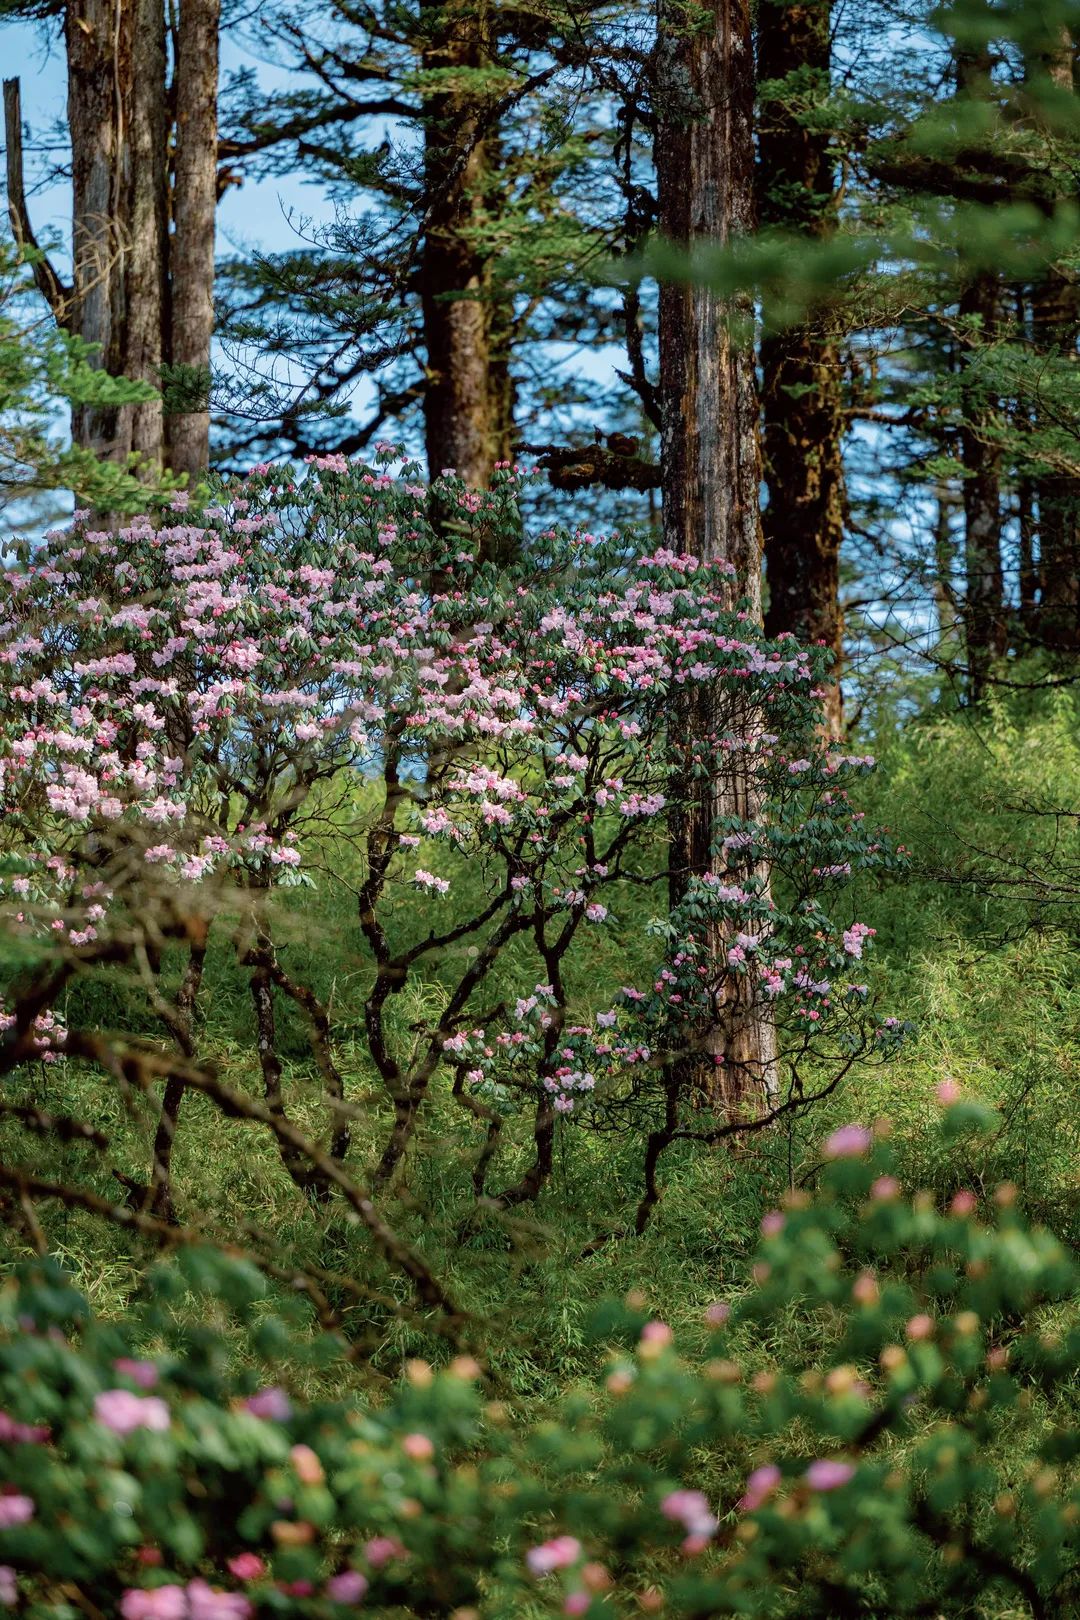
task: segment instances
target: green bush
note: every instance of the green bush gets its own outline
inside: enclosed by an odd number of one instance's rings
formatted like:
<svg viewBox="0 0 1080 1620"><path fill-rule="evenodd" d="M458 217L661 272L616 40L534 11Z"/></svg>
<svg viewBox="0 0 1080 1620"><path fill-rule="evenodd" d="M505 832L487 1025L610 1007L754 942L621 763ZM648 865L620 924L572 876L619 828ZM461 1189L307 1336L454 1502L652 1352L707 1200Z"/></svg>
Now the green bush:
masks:
<svg viewBox="0 0 1080 1620"><path fill-rule="evenodd" d="M480 1365L461 1353L439 1369L417 1361L381 1400L360 1392L342 1342L273 1307L264 1278L242 1260L192 1247L157 1269L124 1323L99 1321L52 1263L32 1265L2 1293L0 1590L32 1616L117 1613L129 1620L243 1620L248 1615L336 1616L359 1605L371 1615L479 1616L672 1614L682 1616L1067 1615L1079 1599L1076 1369L1080 1356L1077 1266L1058 1240L1024 1220L1007 1185L986 1201L967 1191L941 1209L926 1191L901 1191L888 1132L847 1125L825 1142L821 1194L794 1193L765 1218L752 1289L733 1303L710 1306L701 1349L685 1355L637 1296L596 1309L590 1331L609 1359L600 1387L578 1387L520 1424ZM990 1124L971 1104L947 1109L943 1141ZM289 1390L267 1382L260 1365L289 1366Z"/></svg>

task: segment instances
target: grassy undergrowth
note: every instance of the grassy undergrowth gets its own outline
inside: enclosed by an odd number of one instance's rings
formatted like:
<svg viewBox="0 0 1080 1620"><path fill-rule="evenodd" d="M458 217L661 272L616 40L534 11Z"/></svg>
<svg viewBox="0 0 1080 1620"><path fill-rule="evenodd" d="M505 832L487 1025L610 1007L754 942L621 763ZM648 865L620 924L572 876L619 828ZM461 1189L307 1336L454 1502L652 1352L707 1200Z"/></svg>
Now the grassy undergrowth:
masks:
<svg viewBox="0 0 1080 1620"><path fill-rule="evenodd" d="M641 1140L561 1123L553 1175L536 1202L502 1214L476 1207L471 1180L484 1128L437 1079L403 1168L381 1202L396 1230L417 1248L466 1313L512 1411L524 1416L561 1403L569 1386L598 1374L607 1351L587 1331L597 1300L637 1293L690 1353L705 1346L704 1307L746 1289L761 1217L791 1185L813 1187L824 1135L842 1121L890 1118L905 1182L928 1187L939 1202L966 1187L985 1197L1003 1180L1015 1182L1026 1209L1074 1246L1080 1239L1080 963L1076 950L1077 819L1066 813L1080 781L1075 704L1059 698L1033 713L1003 712L991 726L956 719L913 727L888 750L865 807L914 850L911 876L857 895L857 914L878 929L872 981L883 1009L913 1020L918 1033L897 1059L856 1069L827 1103L737 1145L711 1150L676 1143L662 1161L663 1196L643 1235L626 1235L642 1185ZM179 1215L225 1241L257 1230L285 1257L354 1279L403 1302L407 1291L339 1204L316 1206L292 1184L266 1132L222 1117L203 1097L186 1097L173 1157ZM368 1177L390 1130L391 1108L363 1046L361 1017L370 969L357 929L354 873L341 851L328 851L311 888L288 891L289 921L282 954L334 1009L339 1064L354 1115L349 1161L360 1181ZM102 1314L122 1314L153 1254L143 1239L54 1204L41 1210L49 1244ZM38 1105L91 1120L111 1138L112 1163L137 1180L146 1176L153 1121L144 1099L132 1100L78 1065L42 1067L25 1084ZM223 926L210 953L196 1045L231 1083L260 1094L248 984ZM573 996L583 1012L647 970L649 947L642 925L657 902L648 889L634 888L607 928L595 931L573 965ZM423 1324L327 1290L351 1331L374 1346L350 1373L363 1383L396 1375L412 1355L440 1356ZM278 1016L287 1108L299 1124L318 1136L327 1130L320 1080L297 1011L283 1000ZM71 990L71 1015L153 1035L156 1021L137 984L89 979ZM998 1110L992 1129L948 1143L929 1127L941 1111L934 1092L946 1080ZM37 1148L37 1172L123 1195L86 1146L48 1142ZM527 1117L510 1118L486 1185L493 1192L516 1179L531 1152ZM781 1360L795 1342L812 1361L816 1349L807 1323L792 1315L746 1349L760 1367ZM703 1486L725 1499L756 1459L736 1446L722 1457L702 1457ZM410 986L393 1007L402 1034L423 1023L444 990L434 977ZM530 970L525 946L510 955L485 999L516 992ZM1014 1425L997 1442L1023 1471L1026 1433ZM0 1238L6 1263L25 1251L25 1237L13 1223ZM482 888L483 872L455 874Z"/></svg>

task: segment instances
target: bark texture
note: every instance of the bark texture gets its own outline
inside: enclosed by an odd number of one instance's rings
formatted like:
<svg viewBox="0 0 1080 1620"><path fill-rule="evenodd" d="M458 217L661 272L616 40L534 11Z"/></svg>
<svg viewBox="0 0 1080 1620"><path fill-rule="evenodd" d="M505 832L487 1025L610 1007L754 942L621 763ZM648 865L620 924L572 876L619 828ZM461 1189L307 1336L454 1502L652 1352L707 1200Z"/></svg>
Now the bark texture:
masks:
<svg viewBox="0 0 1080 1620"><path fill-rule="evenodd" d="M25 193L20 79L3 80L6 180L9 221L15 245L29 254L35 284L45 299L59 327L68 331L71 323L71 288L65 285L35 236L30 220Z"/></svg>
<svg viewBox="0 0 1080 1620"><path fill-rule="evenodd" d="M161 0L71 0L64 10L68 71L68 115L72 152L73 212L73 330L98 349L93 362L111 374L160 386L167 273L167 141L165 16ZM73 438L102 457L123 463L133 454L159 464L164 460L163 412L160 400L114 407L77 407L73 413Z"/></svg>
<svg viewBox="0 0 1080 1620"><path fill-rule="evenodd" d="M964 469L963 491L965 588L963 627L970 695L976 702L984 695L993 663L1004 653L1007 637L1001 538L1002 518L1001 495L1002 454L994 433L995 400L979 356L993 341L999 323L1002 290L997 276L990 270L972 275L960 291L959 312L968 333L961 400L960 454ZM993 62L987 49L956 52L956 84L959 95L980 100L989 92Z"/></svg>
<svg viewBox="0 0 1080 1620"><path fill-rule="evenodd" d="M839 563L846 511L842 451L844 427L840 358L837 345L825 327L811 320L765 336L761 346L764 481L769 495L762 520L769 595L765 626L770 636L789 632L805 643L821 642L834 654L833 679L826 705L827 724L834 737L841 733L842 716L839 677L843 626L839 598ZM762 0L758 14L758 74L760 89L758 138L760 222L821 241L836 230L835 185L829 133L803 112L828 94L831 76L831 7L828 0L799 4Z"/></svg>
<svg viewBox="0 0 1080 1620"><path fill-rule="evenodd" d="M209 462L209 400L213 307L217 161L217 110L220 0L182 0L177 37L176 82L176 148L174 190L168 395L169 412L166 424L169 466L177 473L186 473L191 485L205 472Z"/></svg>
<svg viewBox="0 0 1080 1620"><path fill-rule="evenodd" d="M965 590L964 629L970 693L976 702L984 695L992 666L1005 652L1007 634L1001 537L1001 451L993 434L994 401L988 397L985 383L979 377L977 362L978 347L992 339L998 320L1000 291L997 279L991 272L975 275L960 297L960 313L979 322L965 381L960 445L965 474L963 489L966 585Z"/></svg>
<svg viewBox="0 0 1080 1620"><path fill-rule="evenodd" d="M220 0L183 0L175 14L175 58L171 85L164 0L70 0L63 10L68 76L67 112L72 156L72 285L66 288L44 257L35 266L35 278L58 323L91 346L91 363L110 375L147 383L163 396L141 403L80 405L71 413L74 443L123 466L137 459L149 475L162 466L196 481L207 469L209 457L209 388L213 315L214 237L217 171L217 103ZM17 242L36 248L23 188L18 81L5 83L9 212Z"/></svg>
<svg viewBox="0 0 1080 1620"><path fill-rule="evenodd" d="M1036 639L1053 650L1074 652L1080 648L1080 480L1067 472L1048 472L1037 480L1040 597ZM1074 270L1051 266L1035 287L1032 301L1034 342L1045 352L1076 363L1080 338L1080 291ZM1035 75L1048 78L1060 89L1075 91L1075 42L1070 32L1063 30L1054 45L1028 65Z"/></svg>
<svg viewBox="0 0 1080 1620"><path fill-rule="evenodd" d="M758 399L746 310L727 304L709 286L662 284L659 309L661 447L664 545L709 561L728 561L737 570L731 596L745 595L760 618L762 537L759 510ZM754 224L753 102L754 68L749 0L714 0L703 15L673 0L659 0L656 96L656 154L659 228L666 240L692 250L696 244L731 242ZM775 1031L751 975L734 981L722 971L724 943L719 934L709 942L719 985L714 1026L705 1033L705 1059L693 1061L693 1082L715 1106L731 1114L752 1111L774 1083ZM671 897L678 902L690 876L724 868L713 848L713 822L719 814L755 815L752 785L737 766L703 786L692 775L694 742L733 720L706 701L675 717L680 736L686 739L684 806L671 818ZM753 724L750 717L734 717L736 726Z"/></svg>
<svg viewBox="0 0 1080 1620"><path fill-rule="evenodd" d="M438 88L426 95L424 114L424 173L427 204L419 275L427 366L424 407L427 458L431 475L452 467L472 488L487 486L495 461L504 457L509 436L510 382L504 356L493 353L492 304L489 294L490 260L481 238L490 134L483 126L484 105L474 78L489 56L486 0L448 0L422 6L425 37L421 55L422 69L444 75Z"/></svg>
<svg viewBox="0 0 1080 1620"><path fill-rule="evenodd" d="M665 544L708 560L727 560L737 569L738 587L760 614L762 540L759 507L758 401L751 344L738 340L731 327L750 312L730 305L711 287L668 283L661 285L659 307L663 528ZM697 10L674 0L660 0L657 64L657 120L656 153L659 229L666 240L689 248L705 242L726 243L750 232L754 223L753 117L754 67L748 0L716 0L707 9L709 26L700 26Z"/></svg>

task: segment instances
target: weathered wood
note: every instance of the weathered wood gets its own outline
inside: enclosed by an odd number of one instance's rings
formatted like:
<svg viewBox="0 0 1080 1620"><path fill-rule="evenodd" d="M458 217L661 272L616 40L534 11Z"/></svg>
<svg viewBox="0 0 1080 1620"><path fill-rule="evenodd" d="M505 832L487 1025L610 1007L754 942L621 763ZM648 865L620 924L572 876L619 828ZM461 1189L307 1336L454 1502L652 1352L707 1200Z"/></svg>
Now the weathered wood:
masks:
<svg viewBox="0 0 1080 1620"><path fill-rule="evenodd" d="M150 476L163 466L196 480L207 469L209 445L208 385L213 321L214 223L216 196L218 41L221 0L184 0L176 15L175 84L167 84L166 9L162 0L70 0L64 11L68 80L68 121L72 158L72 286L65 287L37 246L28 219L23 181L19 81L4 84L9 208L15 240L30 249L35 277L58 323L88 344L90 363L109 375L149 384L158 397L124 405L79 404L71 411L74 443L122 466L133 464ZM175 132L175 174L170 176L170 146Z"/></svg>
<svg viewBox="0 0 1080 1620"><path fill-rule="evenodd" d="M217 112L220 0L182 0L179 16L176 69L176 150L173 204L174 229L171 254L170 389L173 404L166 421L168 463L173 471L188 475L190 485L206 472L209 460L209 391L213 319L215 221L217 196Z"/></svg>
<svg viewBox="0 0 1080 1620"><path fill-rule="evenodd" d="M749 314L705 284L667 282L661 285L659 302L661 435L663 475L663 528L665 544L708 560L723 559L736 566L739 588L760 614L762 541L759 508L758 402L752 346L733 332L731 323ZM674 0L660 0L657 57L657 119L656 158L660 233L668 241L691 249L699 243L729 243L750 232L754 223L753 109L754 69L749 0L713 0L708 27L699 26L699 9Z"/></svg>
<svg viewBox="0 0 1080 1620"><path fill-rule="evenodd" d="M18 77L3 82L5 138L6 182L9 220L16 245L27 253L36 285L45 298L58 325L63 329L68 328L70 317L69 305L71 289L63 284L59 275L38 242L30 221L25 192L20 81Z"/></svg>
<svg viewBox="0 0 1080 1620"><path fill-rule="evenodd" d="M160 386L163 351L162 333L166 291L167 237L165 50L164 9L160 0L71 0L65 12L73 192L73 330L96 348L92 363L115 375ZM163 414L160 399L114 407L78 406L73 411L73 438L102 457L124 463L134 454L155 465L164 460Z"/></svg>
<svg viewBox="0 0 1080 1620"><path fill-rule="evenodd" d="M758 402L752 345L747 339L748 308L724 301L710 286L692 282L661 284L659 306L659 380L664 544L674 551L734 565L733 599L743 596L760 619L762 538L759 509ZM713 0L703 24L701 8L660 0L658 17L656 158L659 230L668 241L691 252L697 244L732 244L754 225L754 67L749 0ZM689 1060L691 1082L729 1116L754 1111L775 1084L775 1029L753 974L734 980L725 970L725 938L718 928L707 942L718 990L705 1061ZM706 785L693 780L693 740L708 737L720 723L753 729L752 715L720 716L712 699L697 699L676 717L674 735L686 739L681 804L671 822L671 894L677 904L692 876L723 869L723 858L713 850L713 822L718 815L755 816L754 785L738 761Z"/></svg>

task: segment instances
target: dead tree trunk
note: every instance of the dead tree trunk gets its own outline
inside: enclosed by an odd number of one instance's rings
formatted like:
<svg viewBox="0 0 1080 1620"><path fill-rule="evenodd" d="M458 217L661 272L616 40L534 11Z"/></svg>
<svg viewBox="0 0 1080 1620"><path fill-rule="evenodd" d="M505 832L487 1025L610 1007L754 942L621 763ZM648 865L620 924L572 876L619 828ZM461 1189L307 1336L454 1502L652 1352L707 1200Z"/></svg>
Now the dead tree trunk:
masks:
<svg viewBox="0 0 1080 1620"><path fill-rule="evenodd" d="M758 402L752 347L745 327L750 311L726 302L708 285L665 283L660 288L659 321L663 536L666 547L710 561L727 561L737 570L733 596L745 596L755 617L760 619L762 538L759 510ZM754 221L753 103L754 79L750 0L713 0L706 18L690 17L678 0L660 0L658 20L656 161L659 229L666 240L689 250L704 243L729 243L750 231ZM752 974L734 981L723 973L724 941L716 930L707 943L719 985L714 1025L705 1035L706 1062L695 1061L693 1080L714 1105L732 1114L751 1111L774 1082L775 1031ZM718 815L755 816L753 785L737 766L703 787L692 776L693 742L732 722L707 702L695 704L675 722L686 742L685 779L671 827L671 894L677 904L692 876L723 869L723 858L714 847L713 824Z"/></svg>
<svg viewBox="0 0 1080 1620"><path fill-rule="evenodd" d="M843 629L839 597L839 562L846 510L842 449L844 426L840 358L835 340L813 318L764 337L761 347L764 478L769 498L762 519L769 597L765 625L768 635L789 632L805 643L823 643L834 654L833 679L826 705L827 724L834 737L841 733L842 715L839 676ZM797 4L763 0L758 13L758 76L761 86L758 131L759 214L761 222L820 241L836 230L836 200L829 132L804 114L806 100L825 101L831 82L831 0Z"/></svg>

